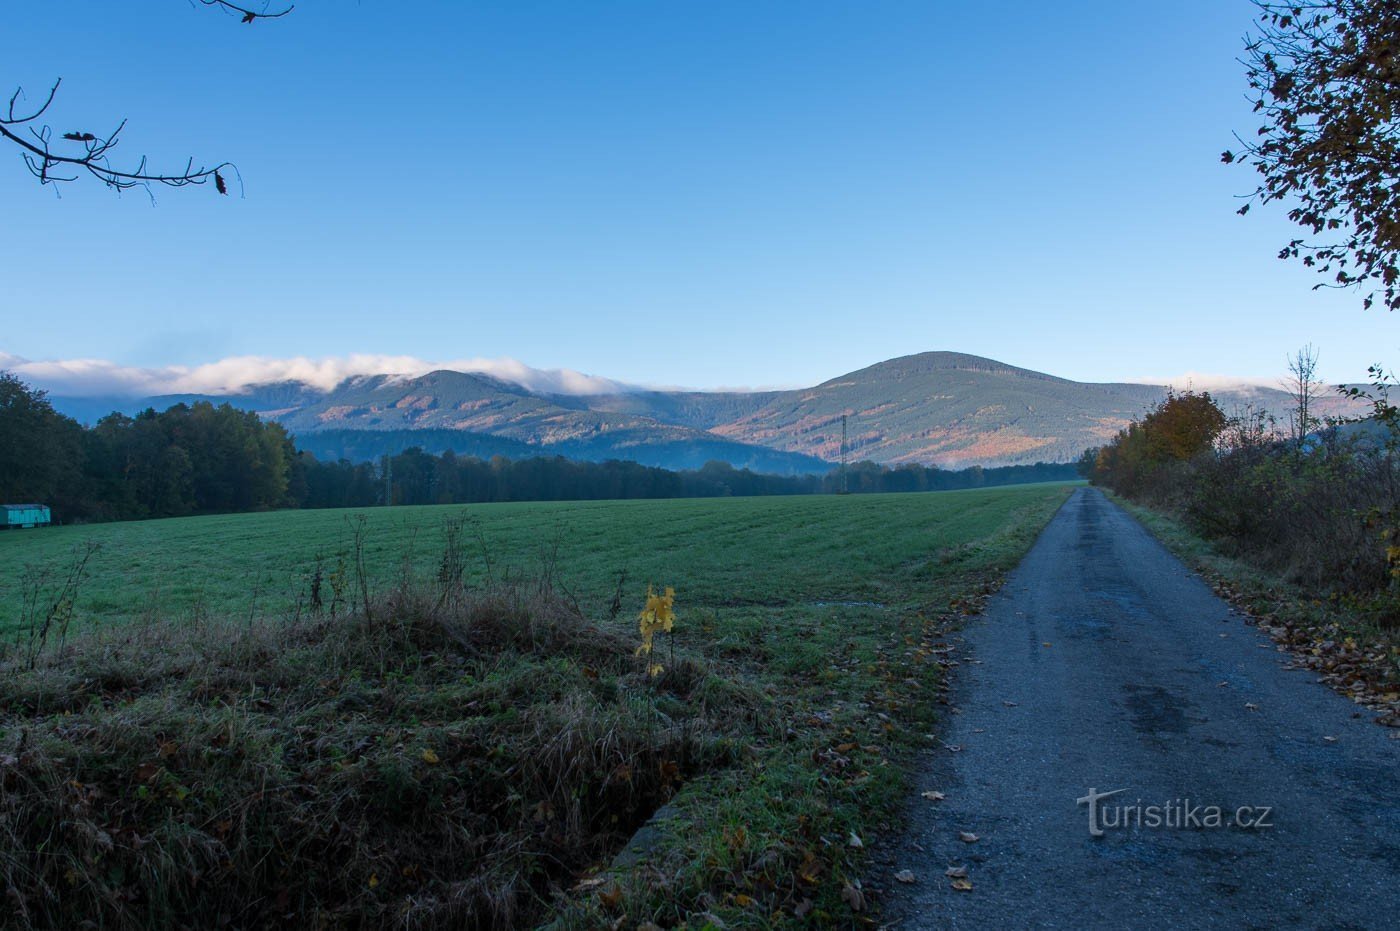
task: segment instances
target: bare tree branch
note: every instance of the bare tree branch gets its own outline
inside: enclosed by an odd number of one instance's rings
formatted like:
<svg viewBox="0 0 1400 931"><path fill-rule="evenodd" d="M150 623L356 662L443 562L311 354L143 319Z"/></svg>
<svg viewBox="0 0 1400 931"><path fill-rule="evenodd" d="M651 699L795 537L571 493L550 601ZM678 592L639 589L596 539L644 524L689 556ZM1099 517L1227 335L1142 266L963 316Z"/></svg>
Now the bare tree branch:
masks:
<svg viewBox="0 0 1400 931"><path fill-rule="evenodd" d="M250 24L259 19L275 19L286 15L294 10L294 5L289 5L276 12L267 12L269 5L265 4L263 11L256 11L225 0L198 0L198 2L206 6L219 7L230 13L240 17L241 22Z"/></svg>
<svg viewBox="0 0 1400 931"><path fill-rule="evenodd" d="M42 120L52 107L62 82L59 77L49 89L42 103L32 110L19 110L23 89L16 89L0 122L0 138L17 146L28 170L43 184L75 182L85 174L118 191L142 186L149 193L152 185L175 187L205 184L212 180L219 195L228 194L227 173L239 174L231 162L221 162L211 167L197 166L191 157L179 171L156 171L149 169L145 155L140 157L134 166L116 168L108 157L118 144L126 123L124 119L105 137L86 130L74 130L55 136L54 129ZM294 5L276 8L265 2L261 11L226 0L190 0L239 17L242 23L250 24L260 19L277 19L294 10Z"/></svg>
<svg viewBox="0 0 1400 931"><path fill-rule="evenodd" d="M149 170L144 155L135 166L125 170L112 167L108 154L118 145L125 120L104 137L85 131L64 132L56 141L51 126L39 122L51 107L61 83L59 78L49 90L42 105L29 112L20 112L17 108L23 89L18 89L10 99L7 111L0 119L0 136L20 147L22 157L30 172L44 184L76 181L85 172L115 190L158 184L174 187L203 184L213 180L220 194L228 193L224 170L237 170L230 162L222 162L212 167L196 166L191 158L180 172L161 173ZM55 151L54 145L64 145L68 151Z"/></svg>

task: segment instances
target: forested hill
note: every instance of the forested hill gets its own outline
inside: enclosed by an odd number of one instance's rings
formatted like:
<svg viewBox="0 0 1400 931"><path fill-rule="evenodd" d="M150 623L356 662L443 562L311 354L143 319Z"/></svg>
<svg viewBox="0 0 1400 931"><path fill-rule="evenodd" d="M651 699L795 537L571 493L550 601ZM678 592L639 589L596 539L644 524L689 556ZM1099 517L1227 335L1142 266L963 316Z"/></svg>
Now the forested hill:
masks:
<svg viewBox="0 0 1400 931"><path fill-rule="evenodd" d="M321 457L371 458L417 445L435 452L451 449L512 456L558 455L593 461L620 459L672 469L696 469L712 459L761 472L821 475L839 460L844 416L851 457L894 466L908 463L956 468L1073 460L1084 448L1101 445L1167 395L1165 385L1078 382L959 352L928 352L885 361L808 388L755 392L636 391L589 395L545 394L483 374L437 370L420 376L373 375L350 378L328 391L294 383L265 384L232 395L128 399L119 408L130 414L147 406L164 409L176 401L228 403L280 422ZM1248 403L1283 415L1291 401L1276 388L1238 386L1215 392L1226 411ZM55 405L91 422L102 401L64 398ZM1321 398L1319 413L1361 413L1361 408L1329 392Z"/></svg>
<svg viewBox="0 0 1400 931"><path fill-rule="evenodd" d="M32 390L12 376L0 372L0 501L39 501L51 505L58 522L134 519L276 509L531 500L567 500L793 494L936 490L1073 477L1071 466L1047 465L955 472L917 467L892 470L872 463L855 464L843 477L835 472L822 476L765 474L716 461L688 470L669 470L628 461L585 462L559 457L522 456L513 460L488 447L500 441L488 436L458 452L449 446L438 456L417 446L402 447L384 462L325 460L297 447L284 425L234 407L201 401L128 415L113 413L89 428L54 410L42 392ZM349 434L338 439L341 448L357 441ZM523 443L509 452L534 452ZM462 435L448 430L445 441Z"/></svg>

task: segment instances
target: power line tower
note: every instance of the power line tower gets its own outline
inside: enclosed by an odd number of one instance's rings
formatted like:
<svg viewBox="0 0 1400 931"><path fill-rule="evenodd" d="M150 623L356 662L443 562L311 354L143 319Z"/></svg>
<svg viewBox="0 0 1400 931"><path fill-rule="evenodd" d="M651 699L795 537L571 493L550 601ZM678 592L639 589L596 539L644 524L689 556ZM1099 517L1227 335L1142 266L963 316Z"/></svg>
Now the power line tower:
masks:
<svg viewBox="0 0 1400 931"><path fill-rule="evenodd" d="M843 413L841 417L841 424L842 428L840 450L840 489L839 493L844 495L849 493L847 468L848 450L847 415Z"/></svg>

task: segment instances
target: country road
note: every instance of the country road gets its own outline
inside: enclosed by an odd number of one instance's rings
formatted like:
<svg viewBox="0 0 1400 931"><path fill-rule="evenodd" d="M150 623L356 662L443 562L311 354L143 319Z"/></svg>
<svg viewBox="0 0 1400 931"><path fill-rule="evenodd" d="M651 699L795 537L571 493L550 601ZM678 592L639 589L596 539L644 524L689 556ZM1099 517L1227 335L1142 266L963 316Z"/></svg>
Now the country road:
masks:
<svg viewBox="0 0 1400 931"><path fill-rule="evenodd" d="M985 613L959 636L950 717L917 788L946 794L944 801L915 800L909 833L892 853L891 870L910 869L915 884L892 883L891 922L900 928L1400 928L1400 743L1367 712L1317 683L1312 673L1283 669L1288 660L1132 519L1094 488L1074 493ZM1098 802L1101 836L1091 836L1089 804L1076 804L1092 790L1122 792ZM971 891L955 891L944 869L966 865ZM1263 819L1270 826L1210 826L1211 805L1228 821ZM1172 825L1152 827L1151 805Z"/></svg>

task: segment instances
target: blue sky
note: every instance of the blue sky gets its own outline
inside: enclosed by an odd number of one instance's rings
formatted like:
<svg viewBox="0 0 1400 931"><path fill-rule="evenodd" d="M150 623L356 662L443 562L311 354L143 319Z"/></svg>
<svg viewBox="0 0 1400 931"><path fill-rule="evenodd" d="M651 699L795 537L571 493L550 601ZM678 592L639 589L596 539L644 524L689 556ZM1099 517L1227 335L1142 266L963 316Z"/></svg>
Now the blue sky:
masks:
<svg viewBox="0 0 1400 931"><path fill-rule="evenodd" d="M118 197L93 183L41 189L13 155L0 150L1 351L33 360L96 358L133 366L190 365L238 355L328 357L367 352L435 359L508 357L635 382L694 386L808 384L887 358L934 348L971 352L1077 379L1108 380L1198 372L1270 378L1301 343L1317 344L1328 380L1362 379L1367 363L1400 357L1396 320L1345 294L1310 291L1315 277L1274 255L1293 232L1278 209L1233 214L1254 175L1218 162L1234 131L1253 129L1237 55L1253 9L1245 0L1185 0L1175 3L731 2L474 2L302 0L288 18L247 26L184 0L116 4L55 0L7 9L8 49L1 79L34 95L62 75L54 129L101 132L121 116L130 120L121 149L163 163L231 158L241 170L247 197L218 198L210 189L156 190L157 207L137 191Z"/></svg>

